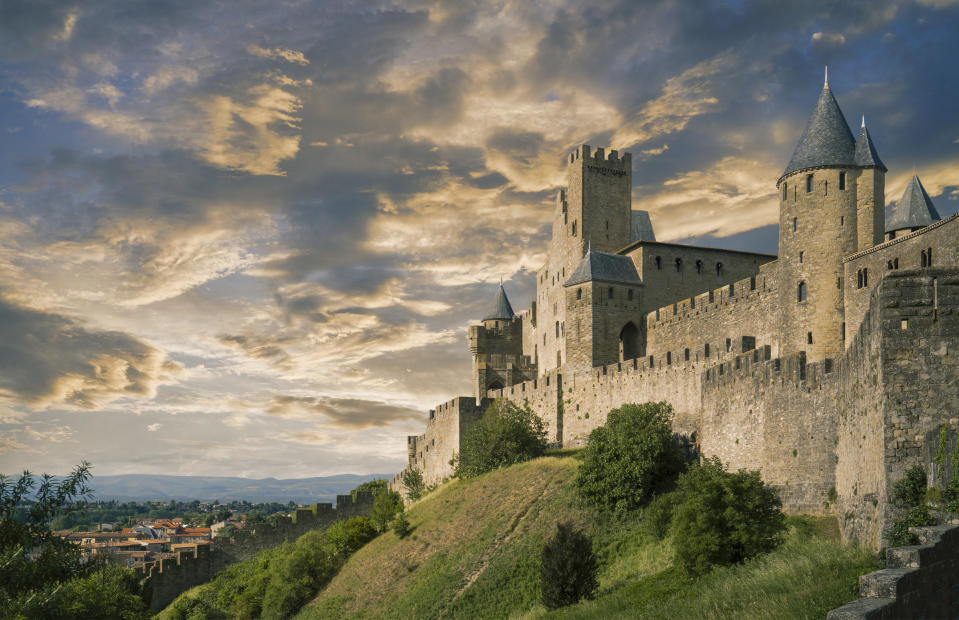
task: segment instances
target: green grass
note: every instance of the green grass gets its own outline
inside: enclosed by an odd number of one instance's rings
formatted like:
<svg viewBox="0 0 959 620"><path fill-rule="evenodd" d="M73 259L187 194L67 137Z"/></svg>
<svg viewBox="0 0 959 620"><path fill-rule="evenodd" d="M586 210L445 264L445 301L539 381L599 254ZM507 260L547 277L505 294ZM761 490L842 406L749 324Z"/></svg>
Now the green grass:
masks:
<svg viewBox="0 0 959 620"><path fill-rule="evenodd" d="M791 618L824 617L827 611L857 598L857 577L878 567L878 556L867 550L839 545L836 519L791 518L787 542L771 554L742 565L721 568L694 580L672 565L671 543L657 539L640 516L623 522L604 518L582 506L571 483L580 462L576 451L565 451L469 480L447 483L408 509L413 535L400 541L392 531L380 536L355 553L318 597L300 612L297 618L541 618L548 617ZM600 566L598 598L550 614L539 604L539 556L543 543L561 519L572 521L592 535Z"/></svg>

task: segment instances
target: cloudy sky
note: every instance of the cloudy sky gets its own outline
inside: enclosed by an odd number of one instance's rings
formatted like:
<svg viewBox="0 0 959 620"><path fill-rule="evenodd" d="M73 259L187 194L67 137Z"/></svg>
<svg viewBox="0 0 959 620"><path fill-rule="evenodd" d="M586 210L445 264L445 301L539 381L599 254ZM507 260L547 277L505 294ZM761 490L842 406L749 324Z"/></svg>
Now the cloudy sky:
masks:
<svg viewBox="0 0 959 620"><path fill-rule="evenodd" d="M0 4L0 473L28 469L60 473L87 458L97 474L152 473L294 477L396 471L405 461L405 435L420 432L429 407L470 391L466 326L481 313L501 275L517 309L527 306L545 250L552 195L563 182L562 156L577 144L608 145L633 152L634 208L649 209L659 238L775 252L775 184L818 96L826 63L834 92L854 129L863 113L887 167L887 200L897 200L915 166L943 216L959 210L959 38L959 2L942 0L913 3L757 2L562 2L256 2L3 0Z"/></svg>

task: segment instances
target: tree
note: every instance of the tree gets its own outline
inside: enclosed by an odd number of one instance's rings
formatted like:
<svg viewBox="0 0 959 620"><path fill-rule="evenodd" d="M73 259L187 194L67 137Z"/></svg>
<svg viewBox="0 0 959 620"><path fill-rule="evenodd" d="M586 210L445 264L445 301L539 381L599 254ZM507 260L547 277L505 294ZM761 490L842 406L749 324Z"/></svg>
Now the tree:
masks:
<svg viewBox="0 0 959 620"><path fill-rule="evenodd" d="M677 492L679 502L675 509L670 529L672 536L676 563L692 574L702 574L715 565L738 563L771 550L781 543L785 529L785 518L781 510L781 502L774 489L763 483L758 471L739 470L735 473L726 472L718 457L693 466L679 477Z"/></svg>
<svg viewBox="0 0 959 620"><path fill-rule="evenodd" d="M373 502L370 514L370 521L376 530L380 532L385 531L396 514L403 511L403 502L401 496L395 491L386 489L375 496Z"/></svg>
<svg viewBox="0 0 959 620"><path fill-rule="evenodd" d="M532 459L544 455L547 446L545 426L542 420L532 412L528 404L521 407L510 401L498 398L489 408L480 419L468 427L462 437L461 449L456 466L455 475L464 478L470 478L496 469Z"/></svg>
<svg viewBox="0 0 959 620"><path fill-rule="evenodd" d="M385 479L375 479L362 483L351 491L351 495L355 499L358 492L368 492L375 496L376 496L388 489L388 481Z"/></svg>
<svg viewBox="0 0 959 620"><path fill-rule="evenodd" d="M404 538L412 532L412 528L405 511L400 511L394 520L392 526L393 530L400 539Z"/></svg>
<svg viewBox="0 0 959 620"><path fill-rule="evenodd" d="M425 483L422 474L416 468L409 468L402 474L402 481L405 488L408 501L412 502L421 498L425 491Z"/></svg>
<svg viewBox="0 0 959 620"><path fill-rule="evenodd" d="M553 609L573 604L584 598L592 598L599 584L596 579L597 563L590 539L584 534L576 529L569 523L558 523L556 534L546 542L542 550L541 577L541 599L546 608Z"/></svg>
<svg viewBox="0 0 959 620"><path fill-rule="evenodd" d="M684 450L673 437L671 427L672 407L664 402L659 403L627 404L609 412L606 424L593 430L588 439L576 483L583 498L591 505L599 509L621 514L641 507L657 492L669 487L685 466Z"/></svg>

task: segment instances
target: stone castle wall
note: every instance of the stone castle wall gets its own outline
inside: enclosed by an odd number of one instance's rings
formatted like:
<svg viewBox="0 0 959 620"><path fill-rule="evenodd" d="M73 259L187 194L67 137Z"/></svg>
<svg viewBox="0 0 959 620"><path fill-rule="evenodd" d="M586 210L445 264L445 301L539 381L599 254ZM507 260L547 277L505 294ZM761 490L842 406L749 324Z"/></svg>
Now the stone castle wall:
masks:
<svg viewBox="0 0 959 620"><path fill-rule="evenodd" d="M257 552L291 542L311 530L326 527L338 519L345 519L355 516L368 516L374 499L370 493L357 493L355 500L351 495L338 495L335 509L331 503L320 503L306 509L298 509L293 516L279 516L275 525L263 523L250 530L238 530L233 537L227 540L218 539L211 544L196 545L195 550L177 552L175 557L148 563L134 570L142 582L150 611L156 613L168 605L180 594L193 587L209 581L229 565L252 558Z"/></svg>

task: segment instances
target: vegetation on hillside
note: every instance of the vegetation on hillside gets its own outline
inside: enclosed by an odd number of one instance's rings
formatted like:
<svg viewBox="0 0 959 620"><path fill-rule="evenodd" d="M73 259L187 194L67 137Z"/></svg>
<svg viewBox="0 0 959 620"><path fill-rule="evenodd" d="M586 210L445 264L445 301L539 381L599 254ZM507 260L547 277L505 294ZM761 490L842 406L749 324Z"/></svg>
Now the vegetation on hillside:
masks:
<svg viewBox="0 0 959 620"><path fill-rule="evenodd" d="M0 474L0 618L118 618L133 619L147 617L146 607L140 596L139 585L132 572L103 562L83 562L79 548L54 533L50 527L51 521L75 508L77 500L89 496L90 465L82 462L69 476L57 483L51 475L43 475L38 482L28 471L15 480Z"/></svg>
<svg viewBox="0 0 959 620"><path fill-rule="evenodd" d="M461 450L456 460L455 475L462 478L468 478L541 456L545 453L547 445L544 423L531 409L527 403L521 407L507 400L497 398L479 420L468 427L461 440Z"/></svg>

